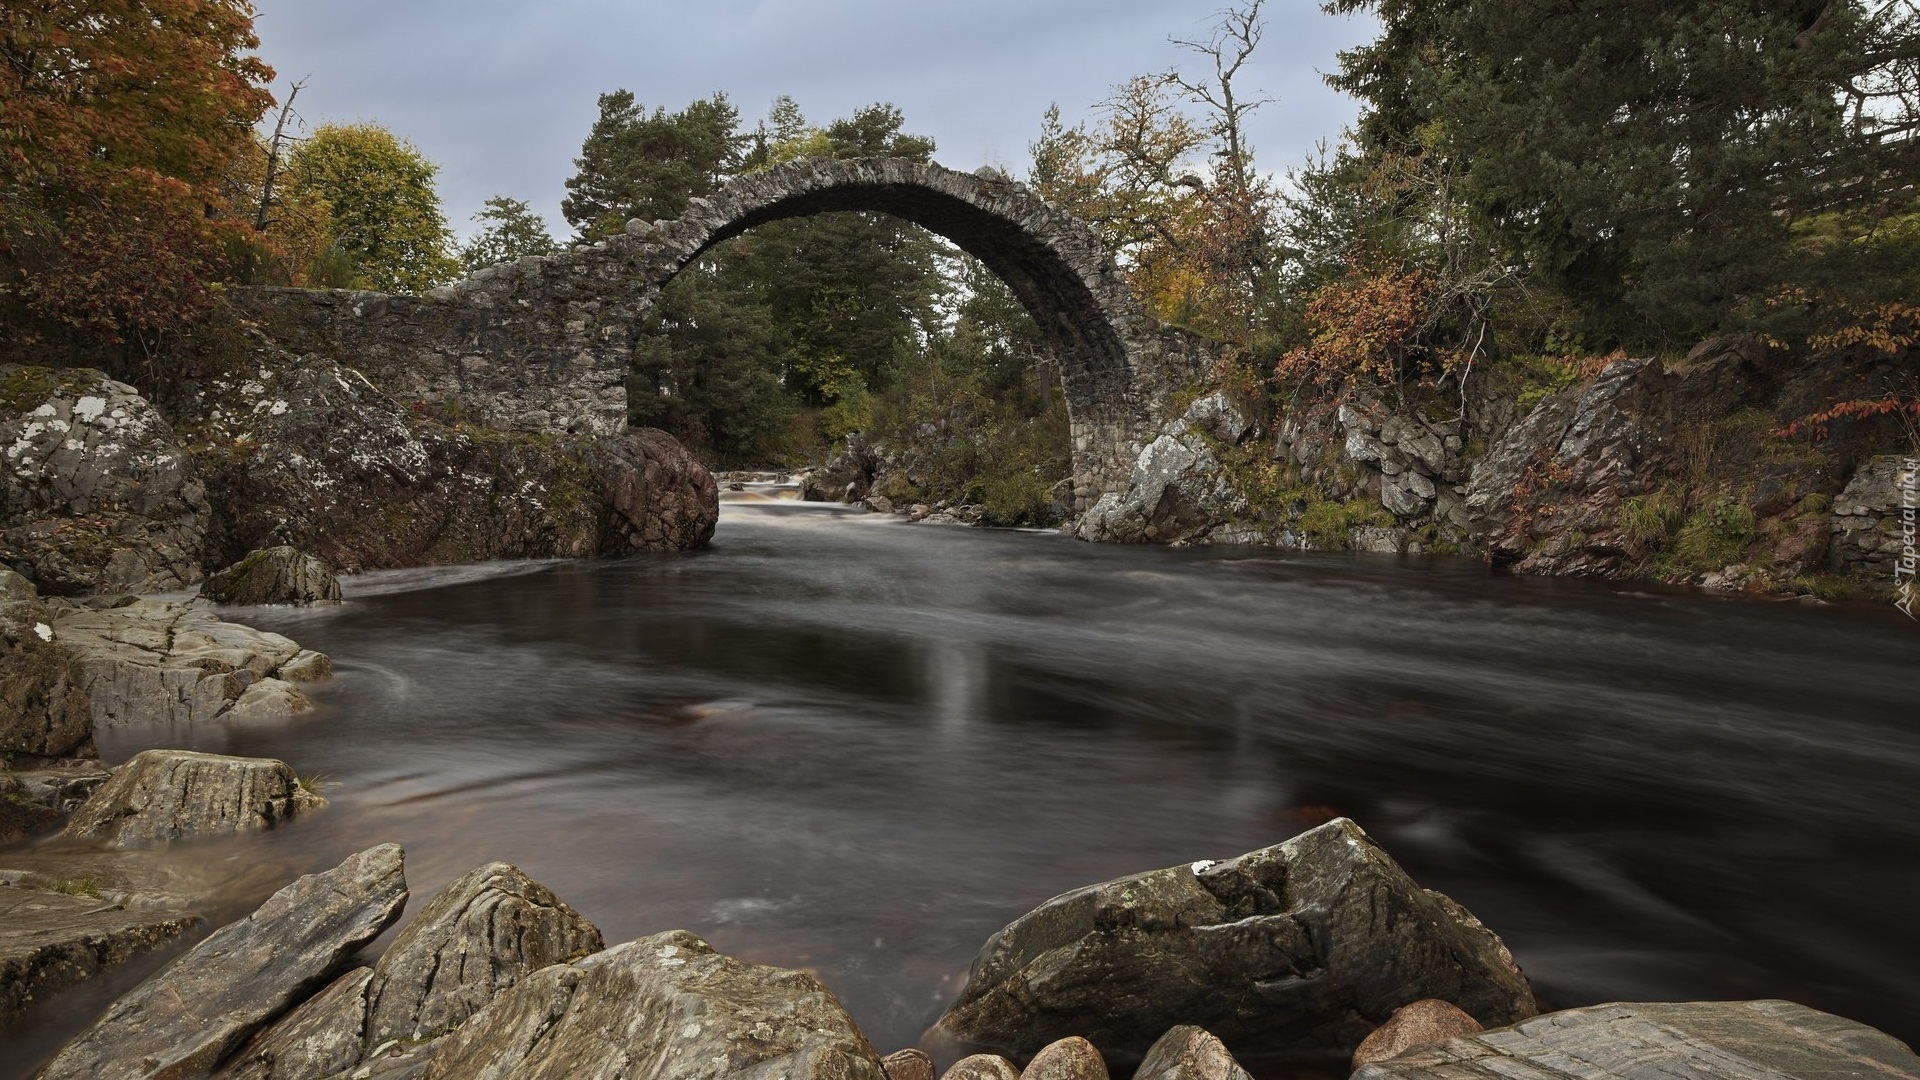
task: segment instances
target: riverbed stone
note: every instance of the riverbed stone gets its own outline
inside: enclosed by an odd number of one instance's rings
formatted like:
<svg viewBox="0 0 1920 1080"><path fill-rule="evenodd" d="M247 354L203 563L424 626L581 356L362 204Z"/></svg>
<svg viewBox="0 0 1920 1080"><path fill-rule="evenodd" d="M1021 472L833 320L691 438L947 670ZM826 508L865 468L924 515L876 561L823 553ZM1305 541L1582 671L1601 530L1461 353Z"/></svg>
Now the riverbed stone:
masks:
<svg viewBox="0 0 1920 1080"><path fill-rule="evenodd" d="M1020 1070L1012 1062L1001 1056L993 1054L977 1054L965 1057L955 1062L942 1076L942 1080L1020 1080Z"/></svg>
<svg viewBox="0 0 1920 1080"><path fill-rule="evenodd" d="M282 545L253 551L238 562L206 578L199 592L199 597L219 604L240 606L261 605L308 606L339 602L343 596L339 581L328 567L317 558L290 546Z"/></svg>
<svg viewBox="0 0 1920 1080"><path fill-rule="evenodd" d="M1170 1029L1150 1047L1134 1076L1134 1080L1253 1080L1217 1037L1195 1025L1179 1025Z"/></svg>
<svg viewBox="0 0 1920 1080"><path fill-rule="evenodd" d="M924 1051L914 1048L909 1048L888 1055L882 1059L882 1066L887 1080L936 1080L937 1069L933 1058Z"/></svg>
<svg viewBox="0 0 1920 1080"><path fill-rule="evenodd" d="M508 989L442 1041L425 1075L450 1080L605 1080L633 1076L670 1076L680 1080L886 1080L880 1060L831 992L806 973L750 965L719 954L703 940L684 931L671 931L616 946L573 963L542 968Z"/></svg>
<svg viewBox="0 0 1920 1080"><path fill-rule="evenodd" d="M257 1035L216 1075L222 1080L310 1080L346 1071L360 1063L366 1053L365 1030L369 991L374 971L358 967L343 974Z"/></svg>
<svg viewBox="0 0 1920 1080"><path fill-rule="evenodd" d="M1452 1038L1474 1034L1484 1029L1479 1022L1449 1002L1437 999L1423 999L1397 1009L1388 1021L1369 1035L1355 1051L1352 1063L1354 1068L1391 1058L1413 1047L1442 1042Z"/></svg>
<svg viewBox="0 0 1920 1080"><path fill-rule="evenodd" d="M1568 1076L1569 1063L1578 1062L1577 1075L1602 1080L1845 1080L1862 1077L1920 1077L1920 1058L1901 1042L1871 1027L1786 1001L1768 1001L1608 1004L1547 1014L1512 1025L1409 1050L1391 1059L1363 1066L1352 1074L1355 1080L1556 1080Z"/></svg>
<svg viewBox="0 0 1920 1080"><path fill-rule="evenodd" d="M1086 887L1054 898L994 935L981 951L959 996L931 1033L936 1038L1020 1057L1071 1033L1087 1037L1115 1064L1136 1063L1155 1040L1176 1024L1200 1024L1227 1042L1248 1066L1344 1065L1363 1038L1399 1006L1430 996L1454 1001L1486 1024L1509 1023L1536 1012L1529 986L1500 939L1449 898L1420 888L1354 822L1341 818L1278 845L1220 863L1205 860Z"/></svg>
<svg viewBox="0 0 1920 1080"><path fill-rule="evenodd" d="M283 762L176 750L144 750L118 769L76 811L61 835L69 839L91 841L114 847L145 847L272 828L298 814L326 805L324 799L303 789L292 769Z"/></svg>
<svg viewBox="0 0 1920 1080"><path fill-rule="evenodd" d="M13 1022L34 1003L180 937L200 920L185 910L130 907L99 896L97 886L87 879L70 879L59 884L68 891L0 885L0 1029Z"/></svg>
<svg viewBox="0 0 1920 1080"><path fill-rule="evenodd" d="M1057 1041L1045 1047L1030 1060L1020 1075L1021 1080L1110 1080L1104 1060L1092 1044L1080 1037L1075 1036Z"/></svg>
<svg viewBox="0 0 1920 1080"><path fill-rule="evenodd" d="M325 984L346 959L397 920L407 897L400 846L385 844L358 853L331 870L301 877L274 894L250 916L221 928L114 1003L92 1025L67 1044L41 1074L44 1080L205 1076L260 1027Z"/></svg>

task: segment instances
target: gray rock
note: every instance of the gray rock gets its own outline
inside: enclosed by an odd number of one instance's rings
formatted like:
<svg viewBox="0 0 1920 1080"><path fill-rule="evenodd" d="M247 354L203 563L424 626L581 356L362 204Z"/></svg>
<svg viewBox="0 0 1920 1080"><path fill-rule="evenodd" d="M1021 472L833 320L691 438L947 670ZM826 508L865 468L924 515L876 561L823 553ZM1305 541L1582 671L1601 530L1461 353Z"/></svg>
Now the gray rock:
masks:
<svg viewBox="0 0 1920 1080"><path fill-rule="evenodd" d="M330 871L302 877L280 890L250 916L217 931L111 1005L100 1019L68 1043L42 1073L42 1079L205 1076L257 1029L324 984L343 961L397 920L406 898L401 849L389 843L358 853Z"/></svg>
<svg viewBox="0 0 1920 1080"><path fill-rule="evenodd" d="M1183 416L1193 428L1229 445L1237 444L1248 435L1253 425L1245 410L1225 390L1216 390L1192 401Z"/></svg>
<svg viewBox="0 0 1920 1080"><path fill-rule="evenodd" d="M1356 1050L1352 1062L1354 1068L1391 1058L1413 1047L1442 1042L1452 1038L1476 1033L1484 1029L1476 1020L1450 1003L1439 999L1424 999L1402 1007L1384 1024L1368 1036Z"/></svg>
<svg viewBox="0 0 1920 1080"><path fill-rule="evenodd" d="M1920 1059L1894 1038L1861 1024L1785 1001L1749 1001L1602 1005L1547 1014L1514 1025L1411 1050L1392 1059L1364 1066L1352 1074L1356 1080L1557 1080L1572 1075L1599 1080L1846 1080L1862 1077L1920 1077Z"/></svg>
<svg viewBox="0 0 1920 1080"><path fill-rule="evenodd" d="M12 886L0 887L0 1029L14 1022L26 1008L58 991L91 978L138 955L176 939L200 921L188 911L131 908L84 892L98 892L92 881L71 880L62 884L72 893Z"/></svg>
<svg viewBox="0 0 1920 1080"><path fill-rule="evenodd" d="M880 1060L831 993L805 973L749 965L721 955L696 936L677 930L617 946L582 960L537 971L498 997L440 1043L426 1076L453 1080L611 1080L616 1077L671 1077L677 1080L886 1080Z"/></svg>
<svg viewBox="0 0 1920 1080"><path fill-rule="evenodd" d="M361 967L345 973L256 1036L216 1075L222 1080L310 1080L349 1070L360 1063L366 1055L365 1029L369 991L373 970Z"/></svg>
<svg viewBox="0 0 1920 1080"><path fill-rule="evenodd" d="M72 675L67 648L58 642L52 612L42 603L31 581L0 565L0 755L57 758L92 752L91 702Z"/></svg>
<svg viewBox="0 0 1920 1080"><path fill-rule="evenodd" d="M300 675L312 674L319 662L289 638L221 620L203 607L140 600L107 610L69 605L54 614L54 639L66 649L77 688L86 695L93 731L151 723L194 724L226 716L268 719L310 709L310 701L287 681L275 679L287 664L300 660ZM279 685L256 687L269 679Z"/></svg>
<svg viewBox="0 0 1920 1080"><path fill-rule="evenodd" d="M1833 500L1830 517L1831 543L1828 552L1828 569L1838 573L1850 573L1889 583L1897 579L1912 581L1916 566L1902 563L1909 557L1911 539L1903 513L1903 503L1920 500L1920 457L1885 455L1866 459L1855 470L1842 493Z"/></svg>
<svg viewBox="0 0 1920 1080"><path fill-rule="evenodd" d="M881 1062L887 1080L936 1080L936 1067L932 1057L922 1050L910 1048L887 1055Z"/></svg>
<svg viewBox="0 0 1920 1080"><path fill-rule="evenodd" d="M1508 1023L1534 1013L1532 993L1500 940L1452 900L1419 887L1350 820L1339 819L1285 842L1223 863L1197 862L1090 886L1052 899L996 934L982 949L958 998L931 1033L938 1038L1023 1057L1070 1033L1088 1037L1114 1064L1136 1062L1154 1041L1175 1024L1196 1022L1233 1044L1248 1065L1323 1063L1345 1064L1359 1042L1397 1007L1428 996L1451 999L1487 1024Z"/></svg>
<svg viewBox="0 0 1920 1080"><path fill-rule="evenodd" d="M254 551L231 566L208 577L200 589L200 597L220 604L239 605L283 605L304 606L340 602L342 593L339 582L330 569L318 559L288 545Z"/></svg>
<svg viewBox="0 0 1920 1080"><path fill-rule="evenodd" d="M545 887L507 863L491 863L463 876L434 898L391 944L374 969L367 1039L371 1046L391 1039L422 1040L447 1033L530 972L598 952L604 945L598 929Z"/></svg>
<svg viewBox="0 0 1920 1080"><path fill-rule="evenodd" d="M137 755L114 772L74 814L62 835L70 839L94 841L113 847L144 847L191 839L202 839L270 828L298 814L326 805L324 799L302 789L293 770L283 762L176 750L148 750Z"/></svg>
<svg viewBox="0 0 1920 1080"><path fill-rule="evenodd" d="M1246 498L1223 476L1220 462L1208 440L1183 419L1173 422L1140 452L1125 493L1102 495L1074 527L1074 534L1083 540L1128 543L1182 543L1203 540L1214 528L1247 511Z"/></svg>
<svg viewBox="0 0 1920 1080"><path fill-rule="evenodd" d="M1134 1080L1252 1080L1217 1037L1197 1026L1181 1025L1170 1029L1150 1047L1134 1076Z"/></svg>
<svg viewBox="0 0 1920 1080"><path fill-rule="evenodd" d="M53 369L0 364L0 549L5 561L37 583L42 593L68 595L107 591L155 591L181 588L198 581L210 510L203 483L171 428L135 389L90 369Z"/></svg>
<svg viewBox="0 0 1920 1080"><path fill-rule="evenodd" d="M1020 1075L1021 1080L1110 1080L1108 1071L1101 1056L1092 1044L1082 1038L1076 1036L1057 1041L1044 1048L1030 1060Z"/></svg>
<svg viewBox="0 0 1920 1080"><path fill-rule="evenodd" d="M1005 1058L998 1055L980 1054L966 1057L954 1063L942 1076L942 1080L1020 1080L1020 1069Z"/></svg>

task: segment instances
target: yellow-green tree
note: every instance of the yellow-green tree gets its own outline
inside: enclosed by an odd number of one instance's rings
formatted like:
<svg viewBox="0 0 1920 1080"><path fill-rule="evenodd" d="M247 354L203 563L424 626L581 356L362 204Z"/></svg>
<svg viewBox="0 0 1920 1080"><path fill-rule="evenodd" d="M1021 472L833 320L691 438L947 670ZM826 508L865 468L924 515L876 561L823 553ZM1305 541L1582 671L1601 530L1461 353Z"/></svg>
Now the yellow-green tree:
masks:
<svg viewBox="0 0 1920 1080"><path fill-rule="evenodd" d="M369 287L390 292L419 293L459 276L460 266L452 251L452 238L434 184L438 168L413 145L375 123L322 125L299 147L289 164L289 193L294 200L319 197L329 209L334 247L352 261L358 276Z"/></svg>

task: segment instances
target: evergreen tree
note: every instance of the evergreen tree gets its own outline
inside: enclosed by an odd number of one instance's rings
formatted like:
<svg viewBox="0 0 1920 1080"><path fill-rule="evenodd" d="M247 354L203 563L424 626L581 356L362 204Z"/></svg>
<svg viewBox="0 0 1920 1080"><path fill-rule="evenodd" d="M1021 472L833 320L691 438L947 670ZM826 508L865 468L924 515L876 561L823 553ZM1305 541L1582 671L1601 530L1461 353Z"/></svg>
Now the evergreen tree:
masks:
<svg viewBox="0 0 1920 1080"><path fill-rule="evenodd" d="M674 114L659 106L650 115L629 90L623 89L599 96L600 114L584 143L562 205L562 213L584 241L617 234L629 219L651 220L678 217L691 199L711 194L738 168L746 139L739 134L739 114L722 92L690 104Z"/></svg>
<svg viewBox="0 0 1920 1080"><path fill-rule="evenodd" d="M527 256L551 254L556 247L544 220L524 202L504 196L495 196L487 200L482 210L472 218L485 226L460 250L460 261L469 272Z"/></svg>

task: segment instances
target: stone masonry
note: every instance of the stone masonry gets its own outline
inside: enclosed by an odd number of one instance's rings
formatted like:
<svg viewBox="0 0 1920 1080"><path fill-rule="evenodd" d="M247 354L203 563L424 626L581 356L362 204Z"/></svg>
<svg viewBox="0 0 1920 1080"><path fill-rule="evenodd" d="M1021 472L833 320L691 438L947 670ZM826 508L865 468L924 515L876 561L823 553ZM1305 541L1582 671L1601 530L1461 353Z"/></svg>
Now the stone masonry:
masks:
<svg viewBox="0 0 1920 1080"><path fill-rule="evenodd" d="M1037 323L1060 359L1071 418L1076 502L1082 510L1102 493L1123 490L1145 438L1156 428L1173 393L1199 375L1208 353L1201 341L1161 325L1134 302L1111 253L1092 229L991 168L970 174L900 159L814 160L792 162L738 178L673 221L630 222L624 235L557 254L498 265L421 298L343 291L253 290L243 301L293 349L351 353L354 363L399 400L459 405L474 421L498 428L543 432L610 433L626 426L625 382L636 323L676 275L712 246L767 222L834 211L873 211L899 216L942 236L976 257L1007 282Z"/></svg>

